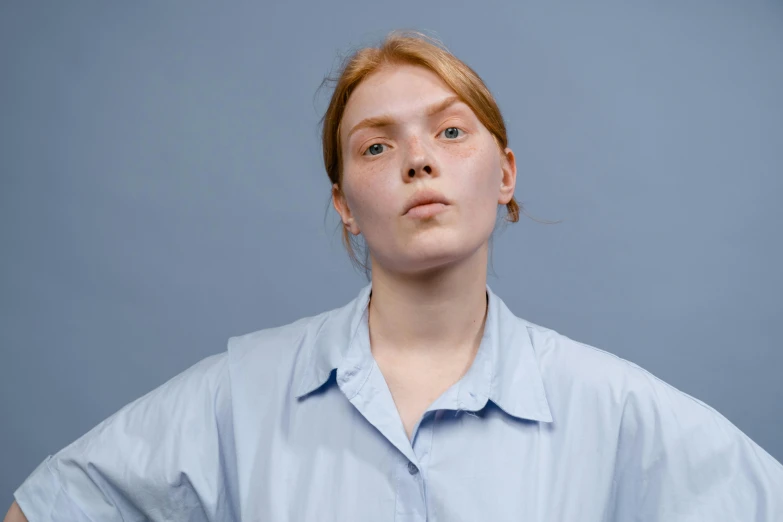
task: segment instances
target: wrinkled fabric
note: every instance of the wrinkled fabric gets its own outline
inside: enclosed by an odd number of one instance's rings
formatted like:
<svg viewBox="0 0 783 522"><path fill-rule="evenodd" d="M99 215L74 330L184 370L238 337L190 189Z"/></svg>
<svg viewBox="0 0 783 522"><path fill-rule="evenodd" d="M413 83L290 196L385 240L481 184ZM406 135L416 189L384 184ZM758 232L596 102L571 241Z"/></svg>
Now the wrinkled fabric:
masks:
<svg viewBox="0 0 783 522"><path fill-rule="evenodd" d="M485 329L477 355L467 373L429 406L409 440L388 388L369 348L368 311L371 284L346 306L288 324L229 339L227 350L204 359L146 395L129 404L53 456L46 457L14 494L29 521L383 521L640 521L783 522L783 466L714 409L667 384L635 364L515 316L487 284L488 307Z"/></svg>

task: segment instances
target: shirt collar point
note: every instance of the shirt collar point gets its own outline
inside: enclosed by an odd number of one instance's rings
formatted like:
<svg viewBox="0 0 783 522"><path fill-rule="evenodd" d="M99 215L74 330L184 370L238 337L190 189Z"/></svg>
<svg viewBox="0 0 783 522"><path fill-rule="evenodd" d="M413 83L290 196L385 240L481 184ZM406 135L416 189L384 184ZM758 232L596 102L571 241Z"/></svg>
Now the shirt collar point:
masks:
<svg viewBox="0 0 783 522"><path fill-rule="evenodd" d="M350 350L359 323L363 318L364 312L369 302L369 296L371 289L371 283L363 287L355 298L343 306L329 311L325 320L311 340L305 340L306 344L305 355L298 363L301 375L293 395L299 400L325 384L329 379L332 371L340 367L343 363Z"/></svg>

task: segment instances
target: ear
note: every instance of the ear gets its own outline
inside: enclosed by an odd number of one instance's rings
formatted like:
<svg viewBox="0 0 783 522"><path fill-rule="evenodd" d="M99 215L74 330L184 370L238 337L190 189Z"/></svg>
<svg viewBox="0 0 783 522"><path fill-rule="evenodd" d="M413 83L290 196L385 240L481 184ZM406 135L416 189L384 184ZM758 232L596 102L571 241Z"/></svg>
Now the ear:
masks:
<svg viewBox="0 0 783 522"><path fill-rule="evenodd" d="M333 206L340 216L344 226L351 233L355 235L359 234L360 230L353 217L344 194L337 183L332 185L332 198Z"/></svg>
<svg viewBox="0 0 783 522"><path fill-rule="evenodd" d="M517 171L514 153L510 148L506 148L502 156L501 161L502 176L498 201L499 204L505 205L510 202L513 197L515 188Z"/></svg>

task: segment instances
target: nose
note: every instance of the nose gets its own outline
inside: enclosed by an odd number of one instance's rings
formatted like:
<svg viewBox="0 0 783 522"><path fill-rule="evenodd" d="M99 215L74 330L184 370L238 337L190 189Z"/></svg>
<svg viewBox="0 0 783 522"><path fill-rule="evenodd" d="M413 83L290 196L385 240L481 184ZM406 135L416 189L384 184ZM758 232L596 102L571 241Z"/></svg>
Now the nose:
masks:
<svg viewBox="0 0 783 522"><path fill-rule="evenodd" d="M421 171L428 173L426 174L431 174L432 170L431 166L427 165L425 165L418 170ZM409 169L408 174L409 178L413 178L416 176L417 170L417 169L413 167Z"/></svg>
<svg viewBox="0 0 783 522"><path fill-rule="evenodd" d="M409 180L425 174L431 176L436 173L436 168L434 158L428 148L422 145L420 141L415 137L410 139L409 149L409 153L404 170Z"/></svg>

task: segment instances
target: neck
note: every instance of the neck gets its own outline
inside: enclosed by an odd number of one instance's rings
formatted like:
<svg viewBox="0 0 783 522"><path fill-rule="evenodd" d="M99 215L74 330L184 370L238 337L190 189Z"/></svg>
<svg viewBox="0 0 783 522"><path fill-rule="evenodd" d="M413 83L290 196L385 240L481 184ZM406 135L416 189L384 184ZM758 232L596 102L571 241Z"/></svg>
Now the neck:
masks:
<svg viewBox="0 0 783 522"><path fill-rule="evenodd" d="M414 275L392 273L373 263L372 292L369 311L370 337L373 353L383 352L388 355L434 358L442 357L447 358L460 354L475 353L482 337L487 308L486 277L488 248L486 244L470 257L457 264L422 275Z"/></svg>

